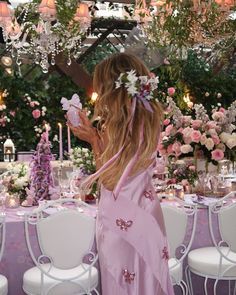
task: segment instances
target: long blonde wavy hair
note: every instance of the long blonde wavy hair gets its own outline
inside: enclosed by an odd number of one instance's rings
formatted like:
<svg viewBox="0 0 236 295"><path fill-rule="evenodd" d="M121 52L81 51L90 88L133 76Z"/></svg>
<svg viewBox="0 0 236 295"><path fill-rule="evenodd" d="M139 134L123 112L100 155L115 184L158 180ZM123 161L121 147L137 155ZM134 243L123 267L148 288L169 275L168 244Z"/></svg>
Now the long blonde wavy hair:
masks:
<svg viewBox="0 0 236 295"><path fill-rule="evenodd" d="M131 118L131 109L132 99L124 86L117 89L115 87L115 82L121 74L131 70L135 70L138 76L150 76L150 72L140 59L130 54L122 53L118 53L104 60L97 65L95 69L93 81L94 90L99 95L95 105L95 117L99 115L107 140L107 144L104 148L104 150L100 157L102 164L106 163L110 159L124 146L123 150L119 157L106 169L99 176L99 182L103 184L107 189L113 190L121 176L128 163L135 154L139 146L141 129L143 127L143 141L140 148L138 160L131 171L131 176L143 169L147 168L151 163L151 158L156 149L161 127L162 115L162 110L159 104L155 101L150 102L153 112L148 111L141 102L137 101L133 121L131 132L128 129Z"/></svg>

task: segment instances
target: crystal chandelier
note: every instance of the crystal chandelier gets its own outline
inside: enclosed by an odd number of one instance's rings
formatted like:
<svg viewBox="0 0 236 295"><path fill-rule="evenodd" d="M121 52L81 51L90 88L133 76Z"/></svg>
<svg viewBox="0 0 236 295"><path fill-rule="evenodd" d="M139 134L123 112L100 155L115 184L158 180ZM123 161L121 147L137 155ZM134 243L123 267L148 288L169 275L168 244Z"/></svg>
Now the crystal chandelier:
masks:
<svg viewBox="0 0 236 295"><path fill-rule="evenodd" d="M187 1L177 0L173 1L169 0L151 0L147 10L147 6L143 0L137 0L140 4L136 12L140 17L140 22L143 26L149 41L149 46L160 49L165 56L170 56L181 59L186 58L188 49L193 49L204 54L212 60L216 57L221 56L229 49L236 45L236 39L235 22L231 17L236 6L236 0L197 0Z"/></svg>
<svg viewBox="0 0 236 295"><path fill-rule="evenodd" d="M41 0L40 4L34 2L18 6L14 12L9 8L6 1L0 1L0 26L3 30L3 35L7 50L11 52L12 57L16 57L16 62L19 67L24 57L31 57L35 63L40 65L44 73L47 73L50 65L55 65L55 59L56 55L62 52L67 55L67 64L71 65L71 58L77 54L81 46L81 39L85 36L87 31L91 24L91 20L87 3L81 3L77 0Z"/></svg>

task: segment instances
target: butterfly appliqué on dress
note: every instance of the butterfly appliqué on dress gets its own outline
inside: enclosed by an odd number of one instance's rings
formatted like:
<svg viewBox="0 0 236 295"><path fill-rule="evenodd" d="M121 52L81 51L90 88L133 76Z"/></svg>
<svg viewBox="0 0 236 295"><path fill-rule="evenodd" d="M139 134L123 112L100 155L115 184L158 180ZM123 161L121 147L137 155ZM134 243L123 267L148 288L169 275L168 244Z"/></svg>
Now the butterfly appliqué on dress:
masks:
<svg viewBox="0 0 236 295"><path fill-rule="evenodd" d="M125 282L129 283L130 285L133 280L134 282L135 274L136 273L131 273L126 269L125 268L122 272L123 276L125 280Z"/></svg>
<svg viewBox="0 0 236 295"><path fill-rule="evenodd" d="M145 190L143 194L145 198L150 199L152 202L154 199L154 198L151 190Z"/></svg>
<svg viewBox="0 0 236 295"><path fill-rule="evenodd" d="M120 227L121 230L123 230L127 231L129 227L131 227L133 223L133 221L129 220L130 221L126 221L120 218L118 219L116 219L116 225Z"/></svg>

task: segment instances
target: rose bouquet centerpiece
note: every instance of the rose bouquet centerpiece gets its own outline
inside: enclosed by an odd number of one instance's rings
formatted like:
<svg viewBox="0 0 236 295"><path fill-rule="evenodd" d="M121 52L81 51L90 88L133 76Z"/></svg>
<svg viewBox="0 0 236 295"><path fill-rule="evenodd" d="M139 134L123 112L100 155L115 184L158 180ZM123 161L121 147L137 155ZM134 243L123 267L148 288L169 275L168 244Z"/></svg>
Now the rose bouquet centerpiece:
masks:
<svg viewBox="0 0 236 295"><path fill-rule="evenodd" d="M7 193L12 195L14 194L18 194L21 200L24 200L26 197L26 189L28 188L29 184L29 166L24 163L15 163L13 164L9 164L7 168L7 172L3 174L5 175L2 180L2 185L4 186L5 190Z"/></svg>
<svg viewBox="0 0 236 295"><path fill-rule="evenodd" d="M159 145L158 149L161 156L166 156L169 160L173 158L179 159L180 157L193 155L194 147L194 139L195 133L191 139L191 134L192 129L190 128L192 119L191 116L187 116L183 115L181 111L177 106L171 97L167 97L167 102L168 106L165 113L165 119L163 123L163 132L161 133Z"/></svg>
<svg viewBox="0 0 236 295"><path fill-rule="evenodd" d="M77 170L75 174L75 186L80 187L81 184L84 179L88 176L96 172L96 165L94 157L93 152L87 148L77 147L70 150L69 153L70 160L72 161L73 165ZM97 187L96 183L95 183L92 188L91 192L87 193L86 200L91 200L95 197L92 196L97 193Z"/></svg>
<svg viewBox="0 0 236 295"><path fill-rule="evenodd" d="M219 106L212 109L211 115L208 115L202 104L195 104L193 117L183 115L179 108L176 105L172 98L168 97L168 105L164 122L164 129L161 135L159 149L160 154L166 156L171 159L174 158L178 159L188 156L195 156L195 158L205 157L207 163L211 162L215 165L224 158L235 160L236 134L236 126L234 125L236 117L236 102L233 102L229 108L225 109Z"/></svg>

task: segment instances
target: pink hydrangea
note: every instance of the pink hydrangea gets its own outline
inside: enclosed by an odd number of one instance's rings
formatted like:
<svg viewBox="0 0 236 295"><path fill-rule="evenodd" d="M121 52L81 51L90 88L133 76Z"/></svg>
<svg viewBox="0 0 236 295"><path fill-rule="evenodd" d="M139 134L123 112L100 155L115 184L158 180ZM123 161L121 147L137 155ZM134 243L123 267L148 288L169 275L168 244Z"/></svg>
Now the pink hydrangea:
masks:
<svg viewBox="0 0 236 295"><path fill-rule="evenodd" d="M167 90L167 92L169 96L173 96L175 93L175 88L173 87L169 87Z"/></svg>
<svg viewBox="0 0 236 295"><path fill-rule="evenodd" d="M215 149L215 150L211 152L212 159L216 161L219 161L223 159L224 157L224 152L220 149Z"/></svg>
<svg viewBox="0 0 236 295"><path fill-rule="evenodd" d="M191 138L193 142L199 143L201 139L201 134L198 130L194 130L191 134Z"/></svg>
<svg viewBox="0 0 236 295"><path fill-rule="evenodd" d="M32 111L32 114L34 119L38 119L41 115L41 111L38 109L36 109Z"/></svg>

